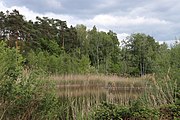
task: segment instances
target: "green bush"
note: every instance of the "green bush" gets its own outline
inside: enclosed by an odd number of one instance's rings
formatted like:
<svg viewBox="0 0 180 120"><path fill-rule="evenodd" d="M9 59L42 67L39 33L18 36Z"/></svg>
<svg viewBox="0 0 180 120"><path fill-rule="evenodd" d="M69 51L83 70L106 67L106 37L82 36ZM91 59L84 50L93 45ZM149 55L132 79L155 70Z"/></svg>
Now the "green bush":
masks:
<svg viewBox="0 0 180 120"><path fill-rule="evenodd" d="M127 112L124 108L124 111L120 109L116 108L118 107L113 104L109 104L104 102L105 103L103 103L100 105L98 107L94 112L94 115L93 116L95 120L110 120L114 119L118 120L122 120L122 114L121 116L122 112L124 114L128 114L125 112ZM121 112L118 112L119 111Z"/></svg>
<svg viewBox="0 0 180 120"><path fill-rule="evenodd" d="M88 57L84 56L83 56L80 58L79 58L75 56L71 56L70 54L64 53L60 55L50 55L50 54L46 52L42 52L36 53L32 51L28 54L27 59L28 63L26 64L32 69L36 69L43 70L48 73L57 74L85 74L91 72L90 67L90 62Z"/></svg>
<svg viewBox="0 0 180 120"><path fill-rule="evenodd" d="M26 76L22 76L22 77L17 79L19 80L11 84L8 79L4 81L11 85L7 86L6 84L1 85L1 88L7 88L5 89L1 89L1 93L3 93L1 97L1 105L2 103L1 111L2 115L1 117L5 119L49 119L56 118L58 113L57 114L58 104L58 100L55 94L54 95L55 91L53 91L53 85L48 81L42 80L38 78L38 80L36 75L31 75L27 77Z"/></svg>
<svg viewBox="0 0 180 120"><path fill-rule="evenodd" d="M0 118L1 120L6 119L12 119L10 120L17 119L53 119L57 118L58 112L58 100L55 94L54 88L55 88L53 84L45 79L44 75L41 75L38 71L26 73L23 72L23 68L22 65L23 61L22 57L16 49L12 48L13 49L7 48L5 44L1 42L0 45L0 51L1 49L0 58L1 65L0 68Z"/></svg>
<svg viewBox="0 0 180 120"><path fill-rule="evenodd" d="M11 49L7 48L5 43L1 41L0 42L0 64L1 62L0 71L0 77L1 79L6 76L7 78L7 76L13 78L13 79L17 79L17 77L21 74L22 70L22 68L21 64L23 61L23 57L19 54L17 50L13 48Z"/></svg>
<svg viewBox="0 0 180 120"><path fill-rule="evenodd" d="M92 113L93 119L98 120L122 120L126 119L133 120L149 120L170 119L176 120L180 119L180 105L176 104L163 105L163 106L158 107L154 108L146 106L142 101L138 100L137 100L130 106L129 107L116 105L116 104L107 103L105 102L101 104L96 108L93 111L93 115Z"/></svg>
<svg viewBox="0 0 180 120"><path fill-rule="evenodd" d="M159 116L159 112L158 110L147 106L142 103L142 101L138 100L136 101L135 101L129 109L131 114L131 117L135 119L142 120L140 119L145 120L149 119L152 120L150 119L158 120Z"/></svg>
<svg viewBox="0 0 180 120"><path fill-rule="evenodd" d="M146 120L150 119L149 120L153 119L155 120L159 118L159 114L158 110L157 110L153 108L149 108L145 106L143 106L137 101L130 107L122 106L114 105L116 104L103 103L97 107L94 111L93 116L95 120L116 120L131 119Z"/></svg>
<svg viewBox="0 0 180 120"><path fill-rule="evenodd" d="M180 119L180 105L176 104L171 104L167 105L164 105L160 107L161 116L164 117L162 116L167 116L171 119L176 120Z"/></svg>

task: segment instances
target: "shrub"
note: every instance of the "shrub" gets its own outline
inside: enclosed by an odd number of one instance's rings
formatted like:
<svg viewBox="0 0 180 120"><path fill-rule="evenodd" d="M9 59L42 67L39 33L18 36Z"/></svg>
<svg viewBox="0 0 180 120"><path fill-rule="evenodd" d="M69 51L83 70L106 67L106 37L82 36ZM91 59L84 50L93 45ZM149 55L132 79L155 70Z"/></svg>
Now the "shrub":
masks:
<svg viewBox="0 0 180 120"><path fill-rule="evenodd" d="M12 48L12 49L4 47L6 46L5 44L1 42L0 45L0 51L1 49L0 58L1 65L0 68L0 119L12 119L10 120L17 119L55 119L57 116L58 112L58 100L55 94L54 87L54 85L50 82L46 80L45 79L44 74L42 77L41 74L43 74L37 71L28 73L29 74L24 74L23 71L22 63L23 61L22 57L16 49Z"/></svg>
<svg viewBox="0 0 180 120"><path fill-rule="evenodd" d="M96 108L93 114L94 119L97 120L120 120L129 119L136 120L134 119L142 120L146 120L150 119L149 120L153 119L155 120L159 118L159 114L158 110L157 110L153 108L149 108L145 106L143 106L137 101L130 107L122 106L114 105L116 104L103 103Z"/></svg>
<svg viewBox="0 0 180 120"><path fill-rule="evenodd" d="M174 104L170 104L168 105L164 105L160 107L161 117L163 119L171 119L176 120L180 119L180 105Z"/></svg>
<svg viewBox="0 0 180 120"><path fill-rule="evenodd" d="M121 114L120 114L117 112L121 110L117 110L117 108L114 104L110 104L103 102L105 103L103 103L100 105L98 107L94 112L94 116L93 116L95 120L110 120L114 119L118 120L122 120L122 118Z"/></svg>
<svg viewBox="0 0 180 120"><path fill-rule="evenodd" d="M145 120L149 119L152 120L150 119L158 120L159 116L159 112L158 110L147 106L142 103L142 101L138 100L134 102L130 108L129 108L131 113L131 117L135 119L142 120L140 119Z"/></svg>

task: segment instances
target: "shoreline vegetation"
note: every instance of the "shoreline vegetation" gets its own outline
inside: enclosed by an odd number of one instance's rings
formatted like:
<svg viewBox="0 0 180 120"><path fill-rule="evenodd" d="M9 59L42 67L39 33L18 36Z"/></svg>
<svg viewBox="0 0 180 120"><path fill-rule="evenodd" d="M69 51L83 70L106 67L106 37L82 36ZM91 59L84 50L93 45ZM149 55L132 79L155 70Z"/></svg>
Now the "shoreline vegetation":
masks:
<svg viewBox="0 0 180 120"><path fill-rule="evenodd" d="M95 25L91 30L87 30L85 25L80 25L68 27L65 21L43 17L44 18L37 17L37 21L26 21L23 16L16 10L11 12L7 11L6 13L0 12L0 92L0 120L42 120L46 119L53 120L180 120L180 110L180 44L176 43L170 48L165 44L159 44L152 36L141 33L137 33L130 35L127 39L120 42L117 38L117 34L110 30L109 32L98 31Z"/></svg>

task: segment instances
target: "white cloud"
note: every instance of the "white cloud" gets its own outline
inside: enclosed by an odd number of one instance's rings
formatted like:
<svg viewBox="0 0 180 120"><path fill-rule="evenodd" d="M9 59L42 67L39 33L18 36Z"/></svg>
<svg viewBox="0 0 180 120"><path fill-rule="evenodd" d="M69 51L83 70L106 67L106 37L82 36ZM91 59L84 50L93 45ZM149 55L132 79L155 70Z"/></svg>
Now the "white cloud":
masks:
<svg viewBox="0 0 180 120"><path fill-rule="evenodd" d="M10 12L15 9L17 9L20 13L20 14L24 15L27 20L31 20L35 21L36 20L36 16L43 17L55 18L63 20L72 21L73 21L74 18L68 15L60 15L49 12L42 14L35 12L29 9L24 6L22 7L14 6L9 8L4 6L2 2L0 2L0 11L6 12L6 10L10 11ZM53 5L58 1L54 0L52 0L48 3L50 4L51 1L51 5Z"/></svg>
<svg viewBox="0 0 180 120"><path fill-rule="evenodd" d="M131 36L129 34L125 33L120 33L122 34L117 34L118 39L121 40L125 40L127 36Z"/></svg>
<svg viewBox="0 0 180 120"><path fill-rule="evenodd" d="M117 16L107 15L103 14L105 15L98 15L96 16L92 19L90 21L96 24L110 26L117 26L117 25L121 26L125 26L140 25L152 25L156 24L154 25L161 24L159 25L164 24L168 24L169 22L164 20L160 20L157 18L150 18L142 17L136 16L138 17L122 16Z"/></svg>
<svg viewBox="0 0 180 120"><path fill-rule="evenodd" d="M46 1L45 1L48 6L51 7L58 8L62 8L62 6L60 2L56 0L48 0Z"/></svg>
<svg viewBox="0 0 180 120"><path fill-rule="evenodd" d="M7 9L3 4L1 0L0 2L0 10L5 12Z"/></svg>
<svg viewBox="0 0 180 120"><path fill-rule="evenodd" d="M30 10L24 6L22 7L14 6L9 8L5 6L4 6L2 2L0 2L0 11L6 12L7 10L11 12L12 10L17 9L20 13L21 14L26 16L24 17L28 20L35 20L36 16L43 16L40 14L36 13L31 10Z"/></svg>
<svg viewBox="0 0 180 120"><path fill-rule="evenodd" d="M40 14L36 13L31 10L27 9L25 6L21 7L14 6L10 8L10 11L16 9L20 12L20 14L24 15L27 20L31 20L35 21L37 15L38 16L43 16Z"/></svg>
<svg viewBox="0 0 180 120"><path fill-rule="evenodd" d="M148 9L145 7L138 7L130 11L129 15L136 16L141 14L148 15L144 13L149 13L149 9Z"/></svg>
<svg viewBox="0 0 180 120"><path fill-rule="evenodd" d="M118 5L118 1L114 0L105 0L100 4L96 5L97 8L101 9L105 8L116 5L117 3Z"/></svg>

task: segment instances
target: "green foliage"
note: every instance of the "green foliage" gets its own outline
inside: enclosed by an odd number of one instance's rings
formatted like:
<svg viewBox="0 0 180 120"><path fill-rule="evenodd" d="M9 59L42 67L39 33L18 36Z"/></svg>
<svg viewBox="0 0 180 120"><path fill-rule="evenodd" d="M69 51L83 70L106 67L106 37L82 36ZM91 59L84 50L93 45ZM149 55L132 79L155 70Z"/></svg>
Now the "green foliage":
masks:
<svg viewBox="0 0 180 120"><path fill-rule="evenodd" d="M159 116L159 114L158 110L157 110L153 108L149 108L143 105L142 107L142 104L138 101L136 101L131 107L119 106L114 104L104 103L103 103L97 107L94 111L94 119L97 120L110 120L114 119L118 120L129 119L148 120L147 119L151 120L152 119L156 119L158 120Z"/></svg>
<svg viewBox="0 0 180 120"><path fill-rule="evenodd" d="M51 55L47 52L40 52L36 54L36 53L32 51L32 52L29 53L27 57L28 65L31 69L39 69L43 70L48 73L59 74L82 74L89 73L90 71L90 62L88 58L89 57L83 56L80 58L77 57L73 55L71 57L70 55L65 53L60 55Z"/></svg>
<svg viewBox="0 0 180 120"><path fill-rule="evenodd" d="M43 38L40 40L42 48L46 49L50 54L55 54L59 55L61 52L60 46L59 46L55 40L51 40L43 39Z"/></svg>
<svg viewBox="0 0 180 120"><path fill-rule="evenodd" d="M78 25L75 27L72 26L68 27L65 21L57 19L51 19L47 17L37 17L35 22L25 20L23 15L20 14L18 10L14 10L11 12L7 11L6 13L0 12L0 39L6 42L8 47L14 47L29 61L28 65L31 67L37 67L47 72L52 73L62 73L64 74L75 73L79 74L89 72L91 68L96 72L106 74L128 75L136 76L155 73L159 76L164 76L164 73L168 73L167 72L170 67L172 73L171 77L174 77L174 79L179 79L178 74L180 72L179 67L179 44L177 43L169 50L166 44L159 45L154 38L146 34L140 33L133 34L121 43L121 47L117 35L117 34L110 30L109 32L98 31L98 28L94 27L88 31L86 26L82 25ZM69 65L65 65L66 62ZM77 67L80 65L82 67ZM87 68L85 70L85 65ZM86 66L84 63L86 62Z"/></svg>
<svg viewBox="0 0 180 120"><path fill-rule="evenodd" d="M159 45L155 40L154 38L148 35L147 35L140 33L136 33L138 34L133 34L125 41L124 42L124 46L122 52L123 57L123 61L126 61L126 63L129 69L128 73L132 74L133 75L141 75L150 74L154 72L153 69L155 65L155 61L157 56L157 52L159 47Z"/></svg>
<svg viewBox="0 0 180 120"><path fill-rule="evenodd" d="M171 67L170 75L173 79L177 80L178 87L180 87L180 75L179 77L180 69L180 53L179 55L180 47L180 42L178 45L178 43L174 45L170 52L171 52L171 57L170 61Z"/></svg>
<svg viewBox="0 0 180 120"><path fill-rule="evenodd" d="M22 68L21 63L22 65L23 60L22 56L19 54L17 50L13 48L14 49L11 49L7 48L5 43L1 41L0 42L0 52L1 50L0 56L0 60L1 64L0 69L0 78L4 77L6 75L14 79L17 79L17 75L18 77L20 73L21 75Z"/></svg>
<svg viewBox="0 0 180 120"><path fill-rule="evenodd" d="M111 73L115 72L117 74L120 72L118 71L117 71L120 66L120 51L119 42L117 38L117 35L111 31L107 32L109 33L104 32L100 31L102 32L97 31L97 28L94 26L92 30L88 32L88 36L87 38L89 42L89 56L91 63L91 65L95 67L98 71L100 73Z"/></svg>
<svg viewBox="0 0 180 120"><path fill-rule="evenodd" d="M141 119L139 120L144 119L144 120L147 119L151 119L158 120L159 116L159 111L153 108L151 108L146 105L141 102L143 101L138 100L134 102L130 108L131 113L132 113L133 118L137 119Z"/></svg>
<svg viewBox="0 0 180 120"><path fill-rule="evenodd" d="M88 31L87 33L86 26L82 25L78 25L76 26L77 36L77 40L78 40L80 44L79 43L80 53L84 55L88 55L89 51L90 47L89 49L90 45L89 47L89 39L87 39Z"/></svg>
<svg viewBox="0 0 180 120"><path fill-rule="evenodd" d="M13 83L11 82L10 86L5 86L5 84L0 87L2 87L9 88L7 89L1 89L2 96L1 97L1 102L2 106L0 111L2 114L1 118L8 119L31 119L29 118L36 119L49 119L56 118L57 116L57 102L58 102L53 90L53 86L47 81L43 81L36 78L39 76L35 75L32 74L28 76L23 76L17 80ZM3 82L9 82L8 79ZM4 93L9 93L7 94L3 94ZM10 89L11 91L7 90Z"/></svg>
<svg viewBox="0 0 180 120"><path fill-rule="evenodd" d="M106 103L102 103L102 104L98 106L98 108L94 111L94 115L93 116L95 120L109 120L113 119L122 120L122 118L121 114L118 114L117 107L115 105ZM124 109L123 108L124 111L122 113L124 112L124 114L127 114L126 112L128 111ZM120 110L119 110L120 112L122 111Z"/></svg>
<svg viewBox="0 0 180 120"><path fill-rule="evenodd" d="M27 74L23 73L22 64L23 60L21 55L14 48L10 49L11 48L6 48L4 43L2 41L0 44L1 55L0 53L1 63L0 71L2 71L0 74L0 105L0 119L53 119L57 117L57 110L56 110L58 107L56 103L58 102L56 97L54 93L55 93L53 84L50 83L52 82L47 81L43 78L37 74L35 74L39 72L25 73Z"/></svg>
<svg viewBox="0 0 180 120"><path fill-rule="evenodd" d="M156 65L154 66L153 70L159 78L164 78L162 77L166 76L167 73L171 71L167 71L170 70L171 66L170 62L171 56L170 49L168 49L168 45L164 43L162 44L161 44L158 51L157 52L157 56L155 62Z"/></svg>
<svg viewBox="0 0 180 120"><path fill-rule="evenodd" d="M174 104L168 104L170 105L165 105L160 107L160 111L162 116L167 116L171 119L175 120L179 120L180 118L180 105Z"/></svg>

